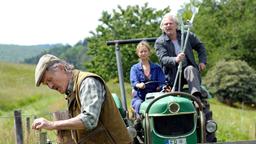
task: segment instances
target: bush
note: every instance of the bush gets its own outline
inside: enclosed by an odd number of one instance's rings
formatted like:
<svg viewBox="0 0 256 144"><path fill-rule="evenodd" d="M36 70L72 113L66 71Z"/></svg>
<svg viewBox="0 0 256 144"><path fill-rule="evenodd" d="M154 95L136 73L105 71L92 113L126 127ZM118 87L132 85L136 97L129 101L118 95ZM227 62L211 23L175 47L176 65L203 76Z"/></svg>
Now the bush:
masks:
<svg viewBox="0 0 256 144"><path fill-rule="evenodd" d="M243 102L247 104L255 104L256 102L256 74L255 72L246 62L238 60L232 60L228 61L222 60L224 61L219 61L213 68L208 71L204 80L205 85L207 86L210 92L218 98L218 100L224 103L228 104L232 106L234 102Z"/></svg>

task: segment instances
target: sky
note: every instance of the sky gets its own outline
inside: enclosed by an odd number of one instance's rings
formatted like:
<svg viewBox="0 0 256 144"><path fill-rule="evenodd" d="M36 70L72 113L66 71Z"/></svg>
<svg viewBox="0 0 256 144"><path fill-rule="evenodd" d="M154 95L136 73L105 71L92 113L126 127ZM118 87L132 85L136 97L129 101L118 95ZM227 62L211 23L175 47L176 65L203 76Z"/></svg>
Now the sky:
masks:
<svg viewBox="0 0 256 144"><path fill-rule="evenodd" d="M155 8L158 10L165 8L168 6L175 12L185 3L189 3L189 0L0 0L0 44L34 45L39 44L54 44L59 43L73 45L87 37L91 36L89 32L91 31L95 31L96 27L100 24L99 20L103 11L107 11L111 13L113 9L117 9L118 4L125 9L129 5L143 5L147 2L149 7Z"/></svg>

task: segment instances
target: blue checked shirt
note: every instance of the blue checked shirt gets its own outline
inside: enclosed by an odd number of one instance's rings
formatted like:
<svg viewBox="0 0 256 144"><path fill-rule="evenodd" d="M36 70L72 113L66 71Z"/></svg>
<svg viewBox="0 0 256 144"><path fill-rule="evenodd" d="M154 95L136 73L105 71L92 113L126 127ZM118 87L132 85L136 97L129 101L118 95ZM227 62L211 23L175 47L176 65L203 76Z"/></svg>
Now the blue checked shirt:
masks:
<svg viewBox="0 0 256 144"><path fill-rule="evenodd" d="M90 130L96 127L97 126L101 111L101 108L104 101L106 92L103 83L101 82L97 79L92 77L87 77L89 78L84 79L82 83L81 84L80 91L81 111L80 118L87 130Z"/></svg>

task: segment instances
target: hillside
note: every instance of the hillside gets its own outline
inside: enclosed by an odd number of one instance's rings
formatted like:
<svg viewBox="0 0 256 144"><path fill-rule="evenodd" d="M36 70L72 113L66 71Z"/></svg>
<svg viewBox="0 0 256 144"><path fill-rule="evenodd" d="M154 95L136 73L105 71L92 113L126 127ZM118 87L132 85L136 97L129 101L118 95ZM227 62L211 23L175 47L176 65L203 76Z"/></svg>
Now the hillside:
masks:
<svg viewBox="0 0 256 144"><path fill-rule="evenodd" d="M34 84L34 71L35 65L17 64L0 62L0 89L1 87L0 96L0 135L2 136L0 139L0 143L14 143L14 132L13 125L14 127L13 111L17 109L22 111L22 116L25 121L25 117L29 117L32 123L35 116L38 117L46 117L49 119L53 119L52 114L53 112L66 109L66 101L62 95L44 86L37 88ZM227 106L220 103L215 99L209 99L214 118L218 124L217 137L220 142L228 141L249 140L255 139L256 125L256 111L243 108L232 108ZM120 97L119 84L113 81L106 82L107 83L112 93L117 93ZM131 90L129 85L127 82L125 85L128 99L128 107L130 107L130 94ZM51 131L47 133L53 140L56 134L55 131Z"/></svg>
<svg viewBox="0 0 256 144"><path fill-rule="evenodd" d="M9 44L11 45L5 44L0 44L0 61L10 62L15 63L20 63L24 61L24 59L30 58L39 54L42 52L47 50L55 46L56 45L51 45L47 44L43 45L32 45L28 46L20 45L15 45Z"/></svg>
<svg viewBox="0 0 256 144"><path fill-rule="evenodd" d="M30 124L35 117L41 117L41 116L45 117L52 118L52 113L59 110L63 110L65 108L66 102L62 95L56 92L51 90L44 86L37 88L34 83L34 71L35 65L17 64L3 62L0 62L0 89L1 87L0 94L0 136L1 134L0 143L3 144L15 144L15 133L13 128L14 126L13 110L21 110L22 114L23 124L23 129L25 126L25 122L26 118L30 118ZM51 134L54 135L54 132ZM34 136L34 134L32 138L36 136Z"/></svg>
<svg viewBox="0 0 256 144"><path fill-rule="evenodd" d="M31 103L35 102L49 95L60 95L58 93L48 89L47 87L43 86L39 88L35 87L34 80L34 70L35 66L33 65L17 64L10 63L0 62L0 74L1 72L0 79L1 79L0 84L1 89L0 94L0 114L6 112L28 105Z"/></svg>

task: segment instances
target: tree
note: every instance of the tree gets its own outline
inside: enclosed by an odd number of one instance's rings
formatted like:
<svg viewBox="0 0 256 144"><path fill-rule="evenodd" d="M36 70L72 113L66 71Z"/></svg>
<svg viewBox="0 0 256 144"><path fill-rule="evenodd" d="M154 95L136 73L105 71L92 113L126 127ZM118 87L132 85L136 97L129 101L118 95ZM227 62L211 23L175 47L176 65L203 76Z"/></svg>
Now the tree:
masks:
<svg viewBox="0 0 256 144"><path fill-rule="evenodd" d="M231 105L236 102L244 102L248 104L255 104L256 102L256 73L246 62L238 60L236 61L232 60L230 61L220 61L209 71L208 72L204 80L206 81L204 81L210 92L214 95L222 102Z"/></svg>
<svg viewBox="0 0 256 144"><path fill-rule="evenodd" d="M74 46L71 48L65 50L67 51L65 51L59 56L68 62L72 64L78 69L85 70L84 64L85 62L90 60L90 57L86 54L87 50L87 45L84 45L85 40L84 42L80 42L78 43Z"/></svg>
<svg viewBox="0 0 256 144"><path fill-rule="evenodd" d="M58 56L59 56L67 51L67 50L73 48L69 45L68 45L57 44L53 45L49 48L43 51L39 54L30 58L24 60L24 63L31 64L37 64L37 63L42 55L46 54L49 53L47 54L52 54Z"/></svg>
<svg viewBox="0 0 256 144"><path fill-rule="evenodd" d="M199 13L196 17L194 28L198 35L205 44L206 46L209 58L208 64L211 68L219 59L238 59L246 61L247 63L255 69L256 67L256 46L256 30L254 27L256 24L255 18L256 14L255 12L256 2L255 0L204 0L201 4L200 8Z"/></svg>
<svg viewBox="0 0 256 144"><path fill-rule="evenodd" d="M87 43L85 39L84 41L80 41L75 45L72 47L69 45L55 45L51 48L47 50L42 52L38 55L28 59L25 59L24 63L35 64L39 61L39 60L42 55L47 54L51 54L56 56L72 64L78 69L85 70L84 64L85 62L90 60L90 57L86 55L87 47Z"/></svg>
<svg viewBox="0 0 256 144"><path fill-rule="evenodd" d="M125 10L119 5L117 10L113 10L112 14L107 13L109 12L104 11L100 20L102 24L97 27L95 32L91 32L93 36L88 38L88 54L92 57L91 61L86 63L85 65L88 70L92 72L95 72L100 75L106 80L117 77L117 68L116 63L115 48L110 46L106 46L106 41L110 40L125 39L130 39L150 37L158 37L161 33L159 26L162 16L169 11L169 7L158 11L153 8L149 8L146 2L145 5L141 7L137 6L128 6ZM137 62L137 57L135 53L136 44L130 44L128 45L121 45L120 47L121 49L122 63L125 81L129 79L129 74L131 65ZM157 61L157 57L153 57L153 61Z"/></svg>

